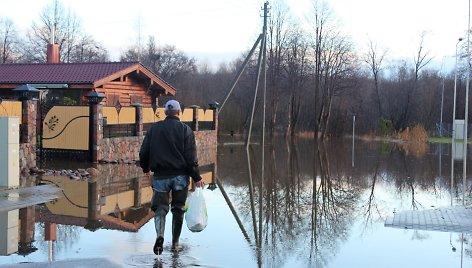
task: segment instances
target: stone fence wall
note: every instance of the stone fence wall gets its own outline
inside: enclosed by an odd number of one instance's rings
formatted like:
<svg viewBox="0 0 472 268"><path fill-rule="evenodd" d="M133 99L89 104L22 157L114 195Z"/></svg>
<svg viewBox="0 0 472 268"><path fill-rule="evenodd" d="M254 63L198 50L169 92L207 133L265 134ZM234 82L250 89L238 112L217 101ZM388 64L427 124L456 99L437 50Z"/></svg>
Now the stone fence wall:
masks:
<svg viewBox="0 0 472 268"><path fill-rule="evenodd" d="M139 152L144 136L138 136L136 137L130 137L108 138L103 139L99 142L100 156L99 162L111 162L128 163L133 162L139 159ZM213 163L216 161L217 145L217 130L208 130L206 131L195 131L195 135L197 150L197 154L200 166Z"/></svg>
<svg viewBox="0 0 472 268"><path fill-rule="evenodd" d="M88 157L91 162L119 162L130 163L139 159L139 152L141 144L144 138L143 125L143 110L141 105L134 105L136 109L136 120L134 136L127 137L103 138L103 106L98 103L90 103L89 145ZM22 101L22 112L20 136L20 171L25 174L37 166L36 155L37 157L37 122L42 123L37 120L38 102L35 100L28 99ZM214 163L216 159L218 116L217 109L214 110L214 119L212 125L212 130L198 130L198 113L196 107L192 107L194 114L192 124L195 134L197 149L197 153L200 165Z"/></svg>

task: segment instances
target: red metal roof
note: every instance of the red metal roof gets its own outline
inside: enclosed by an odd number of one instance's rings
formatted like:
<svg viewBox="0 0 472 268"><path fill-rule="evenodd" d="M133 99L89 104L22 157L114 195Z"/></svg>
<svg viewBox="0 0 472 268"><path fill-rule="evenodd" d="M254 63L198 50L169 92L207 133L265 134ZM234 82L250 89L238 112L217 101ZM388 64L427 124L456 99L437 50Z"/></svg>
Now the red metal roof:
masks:
<svg viewBox="0 0 472 268"><path fill-rule="evenodd" d="M33 83L91 83L109 76L139 63L135 62L106 62L104 63L71 63L49 64L0 64L0 84L6 84Z"/></svg>

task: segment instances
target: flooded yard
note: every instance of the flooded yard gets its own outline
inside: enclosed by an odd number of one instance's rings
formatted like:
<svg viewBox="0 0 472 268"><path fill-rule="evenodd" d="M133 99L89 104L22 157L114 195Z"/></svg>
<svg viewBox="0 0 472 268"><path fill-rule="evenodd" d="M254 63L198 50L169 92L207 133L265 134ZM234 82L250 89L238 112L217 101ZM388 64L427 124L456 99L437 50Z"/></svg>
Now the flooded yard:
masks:
<svg viewBox="0 0 472 268"><path fill-rule="evenodd" d="M46 176L35 178L22 178L24 186L48 183L61 187L63 197L52 202L3 213L1 223L5 224L6 217L18 225L13 235L8 227L2 226L1 232L10 234L7 240L2 240L0 267L7 267L22 263L43 263L76 260L105 259L122 267L392 267L466 267L472 265L471 230L463 233L389 227L383 226L388 218L405 211L468 206L471 202L470 171L465 185L462 178L462 161L456 161L451 171L451 145L432 144L428 146L408 147L391 143L355 141L354 147L350 140L335 140L315 146L313 140L301 139L289 141L279 138L269 139L264 152L265 168L261 168L262 154L260 145L252 145L248 153L241 141L225 138L220 140L216 159L202 166L203 177L207 183L204 191L209 217L207 229L199 233L192 233L184 226L181 237L182 251L177 253L170 252L171 220L167 221L164 254L158 258L151 251L156 237L150 204L152 193L149 180L142 178L140 169L132 164L104 164L96 167L101 174L96 181L74 180L60 176ZM86 168L83 164L52 161L49 168Z"/></svg>

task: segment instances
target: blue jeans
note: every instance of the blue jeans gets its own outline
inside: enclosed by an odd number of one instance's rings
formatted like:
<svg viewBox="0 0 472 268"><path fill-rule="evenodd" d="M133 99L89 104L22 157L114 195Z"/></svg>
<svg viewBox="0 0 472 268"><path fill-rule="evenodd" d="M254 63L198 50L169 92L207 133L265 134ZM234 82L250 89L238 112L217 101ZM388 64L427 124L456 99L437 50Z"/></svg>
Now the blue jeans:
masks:
<svg viewBox="0 0 472 268"><path fill-rule="evenodd" d="M169 209L169 203L171 203L171 209L173 216L173 229L172 227L173 242L174 244L174 240L178 242L182 226L185 209L184 208L188 192L189 176L180 175L178 176L170 177L163 179L156 176L153 177L152 185L153 189L153 196L151 202L151 208L155 213L154 220L157 237L164 237L165 227L165 219ZM171 202L169 202L169 193L172 193Z"/></svg>
<svg viewBox="0 0 472 268"><path fill-rule="evenodd" d="M178 176L171 177L164 179L159 179L154 175L152 185L154 193L151 203L151 209L157 214L164 216L168 213L169 209L170 202L171 204L173 214L174 211L183 212L188 192L189 176L185 175L176 175ZM172 192L172 200L173 201L169 202L169 192Z"/></svg>

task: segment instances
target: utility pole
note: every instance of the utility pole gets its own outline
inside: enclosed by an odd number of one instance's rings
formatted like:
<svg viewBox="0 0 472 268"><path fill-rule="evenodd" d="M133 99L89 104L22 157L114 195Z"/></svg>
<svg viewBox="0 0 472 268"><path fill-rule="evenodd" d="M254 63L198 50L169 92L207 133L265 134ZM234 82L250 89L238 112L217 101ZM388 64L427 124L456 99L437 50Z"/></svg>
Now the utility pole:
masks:
<svg viewBox="0 0 472 268"><path fill-rule="evenodd" d="M260 193L259 198L259 231L259 247L262 247L262 213L263 215L262 207L263 201L262 199L263 195L262 191L263 187L265 171L265 131L266 125L265 127L266 115L266 80L267 76L266 69L267 60L266 55L266 43L267 21L269 9L268 7L269 3L266 1L264 4L264 19L262 35L263 35L261 47L262 47L262 63L263 85L263 108L262 131L262 150L261 168Z"/></svg>

